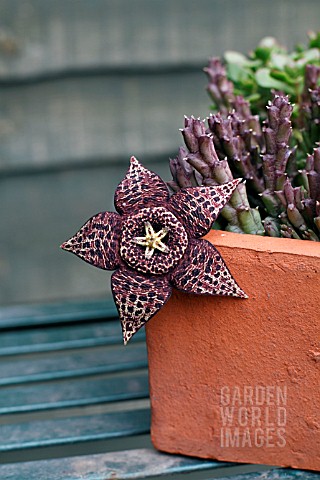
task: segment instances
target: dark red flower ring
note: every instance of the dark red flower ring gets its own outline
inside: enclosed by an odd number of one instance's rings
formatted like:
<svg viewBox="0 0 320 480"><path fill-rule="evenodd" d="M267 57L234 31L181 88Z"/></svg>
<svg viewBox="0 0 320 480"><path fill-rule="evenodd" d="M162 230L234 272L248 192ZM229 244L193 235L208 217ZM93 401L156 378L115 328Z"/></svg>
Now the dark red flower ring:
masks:
<svg viewBox="0 0 320 480"><path fill-rule="evenodd" d="M240 181L239 179L223 185L206 187L192 187L181 190L170 197L166 185L159 176L145 168L132 156L129 169L124 179L118 186L115 193L115 206L118 213L103 212L94 216L69 240L61 245L62 248L75 254L87 262L99 268L115 271L112 276L112 289L122 326L125 345L133 334L158 312L171 295L172 286L189 293L232 296L243 298L247 297L235 281L215 247L205 240L201 239L208 231Z"/></svg>

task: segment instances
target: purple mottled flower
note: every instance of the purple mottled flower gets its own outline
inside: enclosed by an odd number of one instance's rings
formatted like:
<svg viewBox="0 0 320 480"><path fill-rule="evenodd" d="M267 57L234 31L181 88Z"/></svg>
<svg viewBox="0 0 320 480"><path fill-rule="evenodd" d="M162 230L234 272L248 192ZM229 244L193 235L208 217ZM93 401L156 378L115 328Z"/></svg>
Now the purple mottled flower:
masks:
<svg viewBox="0 0 320 480"><path fill-rule="evenodd" d="M96 267L108 270L116 270L112 276L112 290L122 326L125 345L135 332L154 316L170 297L173 286L188 293L232 296L243 298L247 297L234 280L219 253L209 242L199 238L206 234L239 183L239 178L223 185L192 187L182 189L170 197L166 185L159 176L145 168L132 156L130 166L124 179L118 186L115 193L115 206L118 213L103 212L91 217L76 234L61 246L65 250L69 251Z"/></svg>

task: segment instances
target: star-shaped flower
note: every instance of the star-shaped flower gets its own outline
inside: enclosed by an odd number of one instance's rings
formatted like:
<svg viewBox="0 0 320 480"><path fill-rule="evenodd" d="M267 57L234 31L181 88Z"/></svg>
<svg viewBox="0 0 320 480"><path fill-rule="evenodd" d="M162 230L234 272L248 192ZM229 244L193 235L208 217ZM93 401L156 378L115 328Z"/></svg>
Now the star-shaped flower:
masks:
<svg viewBox="0 0 320 480"><path fill-rule="evenodd" d="M99 268L115 271L112 276L112 289L122 326L124 343L126 344L133 334L155 315L169 298L174 287L189 293L232 296L243 298L248 298L234 280L219 253L209 242L200 238L206 234L239 183L238 179L223 185L194 187L182 189L170 197L166 185L159 176L145 168L132 156L129 169L124 179L118 186L115 193L115 206L118 213L106 212L99 213L88 220L76 234L60 246L65 250L72 252L87 262Z"/></svg>

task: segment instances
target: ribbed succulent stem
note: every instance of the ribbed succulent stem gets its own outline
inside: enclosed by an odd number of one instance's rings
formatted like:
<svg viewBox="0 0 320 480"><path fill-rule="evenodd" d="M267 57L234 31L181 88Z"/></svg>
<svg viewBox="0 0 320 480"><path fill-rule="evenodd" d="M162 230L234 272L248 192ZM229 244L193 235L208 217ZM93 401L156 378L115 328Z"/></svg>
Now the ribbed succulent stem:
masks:
<svg viewBox="0 0 320 480"><path fill-rule="evenodd" d="M208 120L209 132L211 133L215 148L220 159L227 159L234 174L247 180L250 188L257 193L263 192L264 188L263 180L259 177L260 159L256 154L258 147L255 134L249 127L246 119L240 117L236 112L232 112L227 118L223 118L221 114L211 115Z"/></svg>
<svg viewBox="0 0 320 480"><path fill-rule="evenodd" d="M234 179L227 160L219 158L215 149L212 136L206 129L204 122L199 119L185 117L185 126L182 130L182 134L186 145L186 149L180 149L177 157L169 162L174 181L168 184L174 189L181 188L192 185L194 180L197 184L208 185L215 185L227 183ZM259 213L256 209L251 208L247 197L245 185L241 183L237 187L230 200L221 213L228 223L226 229L230 231L236 231L239 233L265 234Z"/></svg>
<svg viewBox="0 0 320 480"><path fill-rule="evenodd" d="M177 157L169 160L170 169L173 179L172 181L167 182L173 191L177 191L181 188L185 188L195 186L199 185L198 184L196 177L195 171L188 162L184 161L187 155L187 150L180 146Z"/></svg>
<svg viewBox="0 0 320 480"><path fill-rule="evenodd" d="M314 215L313 213L313 204L308 196L308 194L303 187L293 187L288 179L287 179L284 185L283 191L275 192L284 209L284 211L280 214L281 228L281 233L286 232L286 237L290 231L291 238L301 238L315 241L319 241L318 235L312 230L314 222L314 216L316 213L316 202L314 202ZM284 224L286 227L282 228Z"/></svg>
<svg viewBox="0 0 320 480"><path fill-rule="evenodd" d="M230 110L232 101L234 100L233 83L228 80L225 67L223 65L220 59L216 57L209 58L208 66L204 68L204 72L208 75L209 82L207 86L207 90L210 96L220 111L226 113Z"/></svg>
<svg viewBox="0 0 320 480"><path fill-rule="evenodd" d="M314 219L314 223L316 226L316 227L320 235L320 201L317 201L316 204L316 215Z"/></svg>
<svg viewBox="0 0 320 480"><path fill-rule="evenodd" d="M292 129L290 120L293 108L289 101L287 96L279 95L275 95L272 101L267 107L267 120L263 129L263 133L265 142L265 152L262 156L262 166L265 183L265 189L260 196L268 213L273 216L279 215L281 211L281 205L275 193L283 188L286 178L285 174L287 163L292 152L289 146L289 140L291 135Z"/></svg>
<svg viewBox="0 0 320 480"><path fill-rule="evenodd" d="M267 236L275 237L279 237L281 232L279 220L275 218L269 216L265 218L263 222L265 230Z"/></svg>

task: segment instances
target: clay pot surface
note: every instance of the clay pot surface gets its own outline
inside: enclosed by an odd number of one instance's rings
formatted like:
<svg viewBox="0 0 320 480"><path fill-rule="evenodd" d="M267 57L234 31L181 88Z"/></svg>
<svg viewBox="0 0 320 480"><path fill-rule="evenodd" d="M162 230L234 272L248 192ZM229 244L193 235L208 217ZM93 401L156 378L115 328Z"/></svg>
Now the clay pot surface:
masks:
<svg viewBox="0 0 320 480"><path fill-rule="evenodd" d="M237 282L249 296L247 300L232 298L189 295L175 290L171 298L161 311L146 325L147 337L152 418L152 441L157 449L169 452L235 462L257 463L320 470L320 244L314 242L243 235L213 230L206 238L217 247Z"/></svg>

